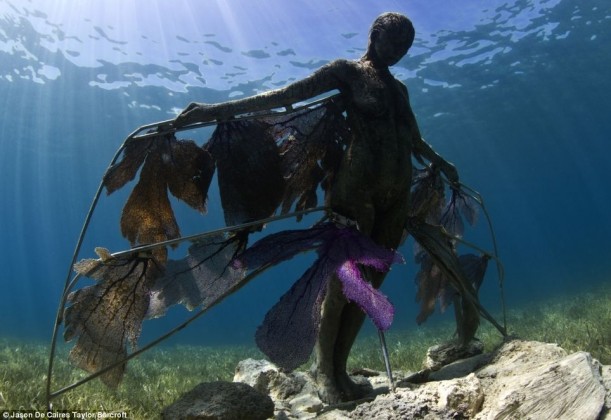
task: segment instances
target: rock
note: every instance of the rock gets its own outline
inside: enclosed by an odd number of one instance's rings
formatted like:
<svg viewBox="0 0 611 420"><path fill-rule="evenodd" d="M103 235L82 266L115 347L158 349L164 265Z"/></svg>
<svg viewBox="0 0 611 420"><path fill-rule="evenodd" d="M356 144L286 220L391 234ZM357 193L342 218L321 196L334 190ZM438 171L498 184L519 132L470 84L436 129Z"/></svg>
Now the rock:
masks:
<svg viewBox="0 0 611 420"><path fill-rule="evenodd" d="M349 413L345 411L339 410L334 410L322 414L316 417L316 420L350 420L353 419L347 415L351 413Z"/></svg>
<svg viewBox="0 0 611 420"><path fill-rule="evenodd" d="M219 382L202 383L182 396L171 405L164 409L162 415L163 419L175 419L246 420L263 420L274 416L274 404L270 397L262 394L249 385L243 383Z"/></svg>
<svg viewBox="0 0 611 420"><path fill-rule="evenodd" d="M299 372L283 373L270 361L247 359L238 363L233 381L246 383L258 391L271 396L275 404L275 419L311 418L324 407L319 397L315 383L307 373Z"/></svg>
<svg viewBox="0 0 611 420"><path fill-rule="evenodd" d="M439 396L438 406L447 413L460 413L465 415L470 418L480 411L484 398L484 393L478 378L473 373L463 378L436 382Z"/></svg>
<svg viewBox="0 0 611 420"><path fill-rule="evenodd" d="M440 368L439 370L432 372L428 375L428 381L436 381L447 380L466 376L480 368L488 363L490 359L490 354L480 354L464 359L458 360Z"/></svg>
<svg viewBox="0 0 611 420"><path fill-rule="evenodd" d="M603 385L606 390L605 405L605 416L603 419L611 418L611 366L602 366L601 370L601 374Z"/></svg>
<svg viewBox="0 0 611 420"><path fill-rule="evenodd" d="M490 354L483 354L483 343L475 338L466 346L461 346L456 342L453 341L430 347L427 351L422 370L413 373L400 379L397 385L401 387L403 383L411 383L416 384L428 382L435 380L447 380L465 376L489 362Z"/></svg>
<svg viewBox="0 0 611 420"><path fill-rule="evenodd" d="M349 418L358 419L400 419L413 418L448 419L461 418L457 413L464 417L470 418L479 411L484 398L484 394L479 381L475 375L472 374L466 377L444 381L432 382L415 386L414 389L399 388L393 393L379 396L372 402L359 405L356 409L347 414Z"/></svg>
<svg viewBox="0 0 611 420"><path fill-rule="evenodd" d="M484 346L482 342L476 339L472 339L467 345L463 346L454 341L449 342L430 347L427 351L423 369L428 370L435 371L457 360L471 357L483 353Z"/></svg>
<svg viewBox="0 0 611 420"><path fill-rule="evenodd" d="M300 395L296 397L289 401L289 404L291 408L291 412L295 414L302 413L316 413L323 409L323 404L319 397L312 393L308 394Z"/></svg>
<svg viewBox="0 0 611 420"><path fill-rule="evenodd" d="M604 406L606 393L603 383L598 362L594 362L588 353L578 352L567 356L565 351L556 346L540 343L514 341L502 347L495 358L495 363L480 370L477 374L482 381L489 383L486 387L486 400L482 410L476 418L480 419L497 418L569 419L594 420L598 418Z"/></svg>
<svg viewBox="0 0 611 420"><path fill-rule="evenodd" d="M479 355L456 361L437 370L425 369L423 376L397 372L398 386L394 393L388 393L386 373L367 370L359 371L362 380L374 384L374 390L385 393L370 396L366 399L326 407L319 398L315 383L309 374L302 372L284 373L269 362L249 359L238 364L234 380L246 383L224 383L202 384L164 411L164 418L224 419L265 418L275 415L276 420L316 419L331 420L364 419L474 419L481 420L510 418L547 419L611 420L611 366L602 366L587 353L581 352L570 354L555 344L515 340L504 343L493 353ZM438 346L432 354L455 354L449 360L459 353L449 346ZM420 378L424 383L412 383L402 379ZM262 396L258 392L274 397L273 405L268 396ZM225 389L228 384L232 390Z"/></svg>
<svg viewBox="0 0 611 420"><path fill-rule="evenodd" d="M490 379L492 380L498 375L510 376L514 373L531 371L550 361L559 360L567 356L566 351L554 343L544 343L532 341L513 340L505 343L492 354L489 364L479 370L478 376L484 380Z"/></svg>
<svg viewBox="0 0 611 420"><path fill-rule="evenodd" d="M609 419L611 372L610 366L602 366L587 353L579 352L569 355L561 348L554 344L514 340L504 344L492 354L473 357L445 367L429 375L439 380L418 384L402 383L395 393L380 395L373 401L360 404L353 409L329 410L320 417L328 420L341 419L402 419L409 418L432 419L446 419L465 418L482 420L511 418L538 419ZM466 376L448 379L463 372Z"/></svg>
<svg viewBox="0 0 611 420"><path fill-rule="evenodd" d="M233 381L245 383L251 386L258 391L264 394L269 395L275 400L285 400L300 393L308 379L306 374L302 372L294 372L287 374L280 371L275 365L268 361L262 360L247 359L240 362L236 368Z"/></svg>

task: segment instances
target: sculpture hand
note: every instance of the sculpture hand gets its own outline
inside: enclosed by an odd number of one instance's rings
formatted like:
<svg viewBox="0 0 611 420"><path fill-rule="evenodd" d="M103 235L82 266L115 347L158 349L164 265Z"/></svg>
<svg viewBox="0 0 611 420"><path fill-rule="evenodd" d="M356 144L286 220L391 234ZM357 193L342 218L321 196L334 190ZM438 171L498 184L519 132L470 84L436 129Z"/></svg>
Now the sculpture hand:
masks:
<svg viewBox="0 0 611 420"><path fill-rule="evenodd" d="M207 122L216 119L213 109L213 105L202 103L193 102L186 107L177 117L174 122L174 126L177 128L185 126L191 124L201 122Z"/></svg>
<svg viewBox="0 0 611 420"><path fill-rule="evenodd" d="M451 163L447 162L444 162L440 169L444 174L448 180L453 186L457 186L459 181L459 176L455 166Z"/></svg>

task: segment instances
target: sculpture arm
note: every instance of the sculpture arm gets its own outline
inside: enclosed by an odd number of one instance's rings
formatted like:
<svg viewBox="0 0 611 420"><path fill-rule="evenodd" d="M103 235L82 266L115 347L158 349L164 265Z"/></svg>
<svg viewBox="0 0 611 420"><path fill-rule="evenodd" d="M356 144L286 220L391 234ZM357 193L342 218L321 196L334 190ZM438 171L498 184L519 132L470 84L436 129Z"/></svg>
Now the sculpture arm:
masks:
<svg viewBox="0 0 611 420"><path fill-rule="evenodd" d="M433 149L431 145L426 142L422 137L414 138L414 153L430 161L433 165L441 170L452 184L457 184L459 179L458 173L454 165L446 160Z"/></svg>
<svg viewBox="0 0 611 420"><path fill-rule="evenodd" d="M414 156L420 160L422 157L426 159L441 170L452 184L458 183L458 174L454 165L446 160L433 149L431 145L426 142L422 137L420 132L416 118L409 102L409 96L406 86L400 83L407 99L408 115L408 122L411 132L413 152Z"/></svg>
<svg viewBox="0 0 611 420"><path fill-rule="evenodd" d="M341 88L343 77L347 63L345 60L336 60L322 67L309 76L282 88L273 90L246 98L214 104L192 103L177 117L174 124L178 127L194 123L226 119L230 117L242 114L269 110L282 107L290 108L294 103L315 97L326 92Z"/></svg>

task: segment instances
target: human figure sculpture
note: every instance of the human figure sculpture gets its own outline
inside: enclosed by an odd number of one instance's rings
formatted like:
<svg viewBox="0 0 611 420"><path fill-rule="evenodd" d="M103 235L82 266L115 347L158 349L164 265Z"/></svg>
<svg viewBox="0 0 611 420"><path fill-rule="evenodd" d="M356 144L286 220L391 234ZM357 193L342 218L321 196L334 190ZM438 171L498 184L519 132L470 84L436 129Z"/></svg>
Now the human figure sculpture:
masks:
<svg viewBox="0 0 611 420"><path fill-rule="evenodd" d="M359 230L386 248L395 249L400 245L405 227L408 222L412 179L412 156L426 159L442 172L452 184L459 182L456 168L440 156L422 139L415 116L411 108L406 86L391 74L389 67L396 64L407 52L413 43L415 32L410 19L398 13L384 13L375 20L370 30L367 52L357 61L338 59L322 67L309 76L285 87L243 99L214 104L192 103L175 119L174 126L179 127L199 122L222 121L236 115L285 107L289 109L294 104L334 90L339 90L351 136L344 153L338 172L325 198L327 206L335 213L356 222ZM365 390L350 379L346 371L347 357L366 315L353 303L348 303L341 292L339 282L335 279L330 282L324 304L320 331L315 349L316 360L311 370L319 386L321 398L329 403L361 397ZM368 280L378 289L386 275L364 269Z"/></svg>

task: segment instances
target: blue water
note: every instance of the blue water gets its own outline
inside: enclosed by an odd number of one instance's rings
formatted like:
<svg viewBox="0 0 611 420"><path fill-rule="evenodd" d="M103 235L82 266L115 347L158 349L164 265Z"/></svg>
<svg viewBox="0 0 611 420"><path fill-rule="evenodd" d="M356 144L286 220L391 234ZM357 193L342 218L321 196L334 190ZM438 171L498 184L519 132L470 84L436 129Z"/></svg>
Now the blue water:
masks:
<svg viewBox="0 0 611 420"><path fill-rule="evenodd" d="M0 0L0 299L0 336L48 340L74 246L91 198L115 150L132 130L143 124L172 118L191 101L214 102L241 97L288 84L334 58L358 59L365 49L369 25L380 12L393 10L411 17L418 33L412 50L392 71L409 86L412 104L425 138L459 169L462 181L482 193L494 224L506 276L506 297L509 308L593 288L611 278L611 217L611 190L607 149L611 136L611 3L605 0L506 1L494 0L451 2L436 0L392 1L211 1L142 1L67 2L59 0L18 1ZM257 279L172 339L174 343L224 344L253 342L254 333L264 314L307 266L308 258L289 263ZM80 257L92 257L95 245L118 251L129 247L120 235L118 222L126 191L104 197L94 217ZM393 269L383 288L398 309L393 329L415 328L415 265L412 261L412 242L400 249L409 263ZM200 217L185 209L178 214L183 235L221 227L223 222L217 191L211 191L208 216ZM482 302L493 311L499 310L497 280L492 266L482 289ZM145 323L145 339L176 323L187 311L177 307L167 318ZM476 228L466 238L491 250L491 242L482 216ZM211 132L189 132L201 145ZM282 225L294 228L306 227L312 220Z"/></svg>

